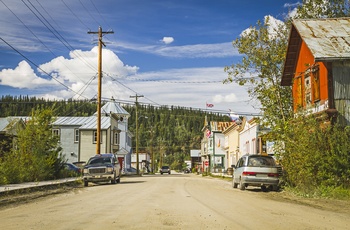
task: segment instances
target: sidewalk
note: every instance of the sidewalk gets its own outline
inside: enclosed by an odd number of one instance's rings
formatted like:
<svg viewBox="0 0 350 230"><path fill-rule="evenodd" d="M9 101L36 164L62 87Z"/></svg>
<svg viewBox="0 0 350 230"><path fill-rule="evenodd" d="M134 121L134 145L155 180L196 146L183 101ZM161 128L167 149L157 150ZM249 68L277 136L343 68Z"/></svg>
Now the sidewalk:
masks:
<svg viewBox="0 0 350 230"><path fill-rule="evenodd" d="M66 183L71 183L76 181L80 179L81 178L63 178L65 179L52 180L48 181L36 182L31 182L16 184L1 185L0 188L0 194L5 193L11 191L18 191L24 189L36 188L48 186L65 184Z"/></svg>

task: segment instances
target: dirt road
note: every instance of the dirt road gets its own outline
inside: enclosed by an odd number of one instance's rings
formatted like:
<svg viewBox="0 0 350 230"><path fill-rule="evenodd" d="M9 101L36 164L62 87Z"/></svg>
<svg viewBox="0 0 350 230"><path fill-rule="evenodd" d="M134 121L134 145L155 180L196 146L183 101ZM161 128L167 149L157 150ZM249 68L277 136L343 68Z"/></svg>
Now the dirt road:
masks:
<svg viewBox="0 0 350 230"><path fill-rule="evenodd" d="M91 186L65 193L34 200L30 202L0 209L0 217L1 229L52 229L85 229L200 229L349 229L350 214L349 209L325 210L311 206L284 200L275 192L264 193L255 189L244 191L237 189L232 189L230 181L188 174L173 174L169 175L157 175L138 177L129 177L123 178L120 184L112 185L108 184L102 185L89 184Z"/></svg>

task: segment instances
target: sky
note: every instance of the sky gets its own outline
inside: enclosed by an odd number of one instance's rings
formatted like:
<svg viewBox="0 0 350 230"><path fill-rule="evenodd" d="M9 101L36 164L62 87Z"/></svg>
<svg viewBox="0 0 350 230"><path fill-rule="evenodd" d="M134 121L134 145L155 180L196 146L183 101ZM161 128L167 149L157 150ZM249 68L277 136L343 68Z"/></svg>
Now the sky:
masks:
<svg viewBox="0 0 350 230"><path fill-rule="evenodd" d="M232 41L238 38L242 32L266 16L271 16L277 20L283 20L293 9L298 1L291 0L132 0L0 0L0 95L25 96L26 95L55 100L80 99L96 99L98 84L98 42L97 35L89 32L97 32L101 26L103 33L102 68L103 73L102 84L102 99L112 99L127 103L135 102L135 95L142 95L138 99L139 103L160 106L177 106L189 108L223 112L231 111L237 114L260 114L259 103L251 99L247 92L247 86L240 86L234 83L222 84L228 75L223 68L241 61L242 57L232 46ZM207 107L210 103L214 107Z"/></svg>

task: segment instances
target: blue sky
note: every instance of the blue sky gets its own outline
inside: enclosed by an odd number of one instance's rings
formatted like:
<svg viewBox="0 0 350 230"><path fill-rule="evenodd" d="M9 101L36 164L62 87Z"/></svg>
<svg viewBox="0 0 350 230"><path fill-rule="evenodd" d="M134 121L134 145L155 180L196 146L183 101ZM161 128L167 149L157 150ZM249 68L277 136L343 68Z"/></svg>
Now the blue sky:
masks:
<svg viewBox="0 0 350 230"><path fill-rule="evenodd" d="M103 98L113 98L124 101L134 101L129 97L137 94L144 95L138 101L157 105L169 105L206 109L206 103L214 104L213 110L227 111L231 110L237 113L259 113L258 103L249 99L246 88L235 84L221 84L227 76L223 68L237 62L242 58L231 44L243 31L268 15L282 21L295 5L296 1L278 0L209 0L69 0L0 0L0 95L27 95L55 99L91 99L97 96L97 36L88 34L88 31L97 31L100 25L104 31L111 31L115 34L107 34L102 38L106 46L103 50Z"/></svg>

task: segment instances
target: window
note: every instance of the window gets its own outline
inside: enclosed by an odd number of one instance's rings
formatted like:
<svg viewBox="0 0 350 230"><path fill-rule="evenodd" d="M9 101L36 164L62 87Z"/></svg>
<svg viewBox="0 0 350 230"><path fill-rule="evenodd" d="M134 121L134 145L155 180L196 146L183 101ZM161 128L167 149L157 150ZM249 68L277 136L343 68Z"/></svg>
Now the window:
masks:
<svg viewBox="0 0 350 230"><path fill-rule="evenodd" d="M317 66L312 69L313 83L312 85L313 89L313 98L314 102L316 102L320 100L320 84L319 67Z"/></svg>
<svg viewBox="0 0 350 230"><path fill-rule="evenodd" d="M74 129L74 142L79 142L79 129Z"/></svg>
<svg viewBox="0 0 350 230"><path fill-rule="evenodd" d="M94 144L97 143L97 131L93 131L93 142ZM100 135L100 143L102 143L102 132Z"/></svg>
<svg viewBox="0 0 350 230"><path fill-rule="evenodd" d="M120 143L120 137L119 139L120 136L118 132L114 132L114 145L119 145Z"/></svg>
<svg viewBox="0 0 350 230"><path fill-rule="evenodd" d="M58 142L60 139L60 129L52 129L52 132L53 136L59 137L58 138Z"/></svg>
<svg viewBox="0 0 350 230"><path fill-rule="evenodd" d="M311 80L310 73L308 70L305 74L304 84L305 90L305 102L306 106L310 106L312 103L312 99L311 95L312 97L311 86Z"/></svg>

